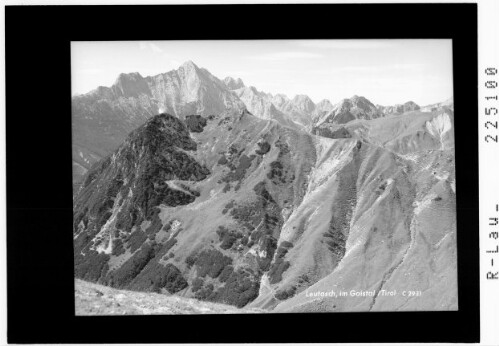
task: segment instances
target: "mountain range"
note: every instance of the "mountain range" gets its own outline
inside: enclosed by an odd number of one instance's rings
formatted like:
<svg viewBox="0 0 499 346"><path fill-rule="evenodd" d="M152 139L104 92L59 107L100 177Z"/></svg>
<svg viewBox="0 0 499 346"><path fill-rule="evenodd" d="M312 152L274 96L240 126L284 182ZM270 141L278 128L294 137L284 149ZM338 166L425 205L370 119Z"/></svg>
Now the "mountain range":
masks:
<svg viewBox="0 0 499 346"><path fill-rule="evenodd" d="M447 102L424 112L412 102L389 109L374 105L364 97L354 96L334 105L326 99L316 104L307 96L299 95L291 99L284 95L264 93L233 78L219 79L188 61L176 71L144 78L138 74L121 74L111 88L100 87L89 94L73 97L74 166L81 167L75 178L83 174L75 188L73 229L76 278L120 289L149 292L230 305L251 311L296 312L457 310L457 272L453 110Z"/></svg>
<svg viewBox="0 0 499 346"><path fill-rule="evenodd" d="M164 112L174 115L182 119L187 115L195 114L204 115L219 114L228 109L246 109L254 115L263 119L272 119L288 127L312 131L314 127L323 123L343 123L358 118L367 119L396 114L419 109L415 103L409 102L403 105L389 106L375 106L368 100L363 97L354 96L350 99L345 99L334 105L328 100L323 100L315 104L307 95L297 95L291 99L282 94L274 95L260 91L251 86L246 86L242 80L229 77L221 80L214 76L207 70L199 67L191 61L187 61L176 70L154 76L143 77L138 73L120 74L111 88L102 86L86 94L74 96L72 100L73 134L73 182L77 184L92 165L108 155L122 143L128 134L152 116ZM450 103L427 106L439 110Z"/></svg>

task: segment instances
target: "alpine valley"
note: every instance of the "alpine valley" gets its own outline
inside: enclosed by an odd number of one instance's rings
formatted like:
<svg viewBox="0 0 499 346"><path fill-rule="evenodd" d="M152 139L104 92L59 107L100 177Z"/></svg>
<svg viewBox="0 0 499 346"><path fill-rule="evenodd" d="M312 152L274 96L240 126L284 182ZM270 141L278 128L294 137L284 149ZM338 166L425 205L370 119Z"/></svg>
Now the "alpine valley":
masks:
<svg viewBox="0 0 499 346"><path fill-rule="evenodd" d="M387 106L374 105L367 98L357 95L334 104L327 99L316 104L306 95L291 97L266 93L233 78L220 79L189 61L176 70L146 78L137 73L121 74L112 87L102 87L72 98L74 207L74 260L77 291L77 311L109 314L113 311L139 313L216 313L396 311L457 310L456 195L454 160L453 99L422 107L412 102ZM100 292L110 302L125 296L132 305L136 294L150 308L106 309ZM92 310L89 303L102 308Z"/></svg>

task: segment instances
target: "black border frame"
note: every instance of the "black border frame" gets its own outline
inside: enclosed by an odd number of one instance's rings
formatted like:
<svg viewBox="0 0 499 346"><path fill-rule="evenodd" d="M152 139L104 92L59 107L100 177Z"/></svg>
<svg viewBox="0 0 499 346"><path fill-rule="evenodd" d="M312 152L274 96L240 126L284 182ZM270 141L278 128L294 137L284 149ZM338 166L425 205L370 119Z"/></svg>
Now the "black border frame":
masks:
<svg viewBox="0 0 499 346"><path fill-rule="evenodd" d="M6 47L6 133L7 143L8 343L123 343L294 342L479 342L478 171L478 151L477 4L367 4L217 5L117 6L5 6ZM71 226L72 218L70 41L95 40L235 39L271 39L340 38L449 38L453 40L458 241L459 312L407 312L359 313L172 316L75 317Z"/></svg>

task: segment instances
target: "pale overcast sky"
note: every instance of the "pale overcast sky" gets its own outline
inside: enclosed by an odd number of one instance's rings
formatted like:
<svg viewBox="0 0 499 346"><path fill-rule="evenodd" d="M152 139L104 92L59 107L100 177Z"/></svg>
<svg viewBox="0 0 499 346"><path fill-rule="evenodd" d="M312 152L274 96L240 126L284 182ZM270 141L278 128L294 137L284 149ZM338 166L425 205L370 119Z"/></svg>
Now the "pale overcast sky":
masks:
<svg viewBox="0 0 499 346"><path fill-rule="evenodd" d="M251 40L247 41L164 41L72 42L72 93L85 93L99 86L111 86L120 73L139 72L143 77L166 72L179 67L183 62L190 60L200 67L204 67L221 80L227 76L240 77L247 86L252 85L261 91L285 94L290 97L300 94L307 94L315 103L325 98L334 103L354 95L364 96L376 104L391 105L411 100L421 105L425 105L443 101L452 96L452 40Z"/></svg>

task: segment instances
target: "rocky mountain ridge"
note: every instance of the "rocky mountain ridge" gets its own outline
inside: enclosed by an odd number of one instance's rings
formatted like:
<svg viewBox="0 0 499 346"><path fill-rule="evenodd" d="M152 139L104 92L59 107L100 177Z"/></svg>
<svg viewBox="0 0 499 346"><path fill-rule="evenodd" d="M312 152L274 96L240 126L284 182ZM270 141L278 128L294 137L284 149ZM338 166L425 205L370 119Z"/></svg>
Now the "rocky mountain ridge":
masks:
<svg viewBox="0 0 499 346"><path fill-rule="evenodd" d="M370 102L364 98L357 98L362 101L357 105L355 97L348 101L344 100L334 106L329 100L323 100L316 104L306 95L298 95L291 99L281 94L274 95L259 91L254 87L246 86L240 78L227 77L223 80L218 79L207 70L199 67L190 60L175 70L154 76L144 77L138 73L120 74L111 88L102 86L86 94L74 96L72 100L73 134L73 181L78 184L82 177L93 164L105 157L114 150L125 140L126 136L153 115L163 112L174 115L182 119L188 115L197 114L205 116L222 113L228 109L240 110L246 109L254 115L263 119L272 119L288 127L311 131L326 121L336 123L359 118L367 119L400 113L400 107L379 107L373 110ZM417 105L407 105L404 111L417 109ZM436 105L427 109L436 109L440 106Z"/></svg>
<svg viewBox="0 0 499 346"><path fill-rule="evenodd" d="M376 108L386 115L399 115L408 112L415 111L420 109L420 106L413 102L413 101L409 101L403 104L397 104L393 106L385 106L377 105Z"/></svg>

